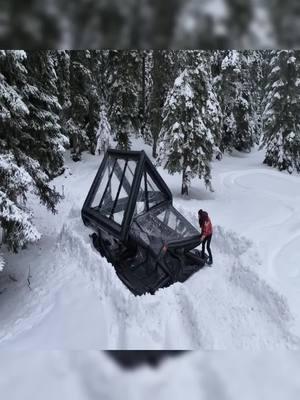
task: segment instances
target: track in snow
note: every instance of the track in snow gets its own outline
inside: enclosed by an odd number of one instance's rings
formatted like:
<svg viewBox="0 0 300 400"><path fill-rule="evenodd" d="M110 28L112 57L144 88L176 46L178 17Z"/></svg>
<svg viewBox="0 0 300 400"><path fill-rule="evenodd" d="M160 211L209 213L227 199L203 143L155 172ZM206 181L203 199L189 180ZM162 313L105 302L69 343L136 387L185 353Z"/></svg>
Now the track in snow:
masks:
<svg viewBox="0 0 300 400"><path fill-rule="evenodd" d="M72 218L64 227L60 240L60 246L67 251L65 262L85 271L96 289L104 308L108 307L112 335L106 346L110 348L168 348L193 349L197 348L210 349L245 348L297 348L300 341L289 332L292 318L285 299L276 293L255 271L254 264L259 267L260 261L250 242L245 239L239 238L232 232L226 231L220 227L216 227L214 243L216 263L213 268L207 268L199 272L183 284L176 284L166 289L160 290L155 296L147 295L140 297L135 297L124 287L115 274L113 267L94 250L88 239L87 231L80 232L81 222L76 218ZM185 212L188 218L193 216Z"/></svg>
<svg viewBox="0 0 300 400"><path fill-rule="evenodd" d="M298 177L291 176L266 169L256 170L251 169L244 171L233 171L223 174L221 183L229 190L234 186L237 187L249 197L253 197L253 201L258 203L254 208L255 212L259 211L256 221L251 215L251 219L254 223L246 228L244 234L260 238L268 243L268 270L280 283L290 290L294 288L300 295L300 264L299 260L300 238L300 187ZM257 187L261 188L258 194Z"/></svg>
<svg viewBox="0 0 300 400"><path fill-rule="evenodd" d="M253 349L300 348L299 338L293 332L294 322L293 317L299 310L290 310L291 305L281 293L288 295L292 290L299 298L299 270L293 259L299 246L300 226L300 195L297 191L298 179L267 169L244 169L218 173L219 185L213 202L213 194L202 201L203 206L212 211L215 220L220 215L221 225L214 230L213 246L215 263L213 268L204 268L186 282L160 291L154 296L148 295L136 298L126 289L117 277L112 266L95 251L89 239L89 232L82 224L79 210L99 162L95 159L88 159L85 168L73 166L75 171L68 181L58 177L59 184L66 184L66 198L53 225L46 226L52 219L42 214L38 217L41 224L45 225L46 235L42 242L19 255L12 256L9 262L18 264L18 284L13 284L8 278L8 273L4 271L0 278L0 287L9 284L8 290L0 296L0 348L65 349L89 349L93 348L126 349ZM196 197L189 202L174 198L179 210L196 225L195 215L199 202ZM27 266L32 263L32 291L26 285ZM178 187L177 180L164 175L174 187ZM274 290L273 282L281 284L276 288L285 290ZM231 225L237 234L224 228Z"/></svg>

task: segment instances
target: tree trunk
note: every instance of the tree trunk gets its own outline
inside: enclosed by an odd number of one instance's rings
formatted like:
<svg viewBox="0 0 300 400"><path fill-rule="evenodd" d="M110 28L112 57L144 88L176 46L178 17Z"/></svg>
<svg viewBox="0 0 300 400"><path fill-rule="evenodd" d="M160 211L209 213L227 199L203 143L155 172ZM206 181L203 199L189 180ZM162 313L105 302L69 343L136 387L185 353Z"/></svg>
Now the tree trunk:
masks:
<svg viewBox="0 0 300 400"><path fill-rule="evenodd" d="M142 137L144 138L145 133L146 117L146 72L146 60L145 51L143 51L142 60L142 112L141 110L142 115L141 132Z"/></svg>
<svg viewBox="0 0 300 400"><path fill-rule="evenodd" d="M186 168L183 169L182 178L182 188L181 193L184 197L184 195L188 196L189 192L188 193L188 188L186 172Z"/></svg>
<svg viewBox="0 0 300 400"><path fill-rule="evenodd" d="M152 154L153 158L157 158L157 139L158 138L154 137L153 138Z"/></svg>
<svg viewBox="0 0 300 400"><path fill-rule="evenodd" d="M73 152L72 159L76 162L81 161L81 150L78 136L75 134L73 137L73 145L72 154Z"/></svg>

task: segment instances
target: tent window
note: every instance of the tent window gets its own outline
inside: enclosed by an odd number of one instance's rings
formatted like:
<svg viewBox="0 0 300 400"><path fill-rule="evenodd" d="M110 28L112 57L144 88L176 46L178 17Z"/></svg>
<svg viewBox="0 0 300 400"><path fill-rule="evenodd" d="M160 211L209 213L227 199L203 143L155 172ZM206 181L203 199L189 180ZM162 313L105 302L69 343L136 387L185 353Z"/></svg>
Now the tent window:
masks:
<svg viewBox="0 0 300 400"><path fill-rule="evenodd" d="M109 219L113 220L121 226L129 198L136 167L136 161L125 159L118 159L114 157L110 157L108 160L103 173L99 188L92 203L92 208L96 209L102 215Z"/></svg>
<svg viewBox="0 0 300 400"><path fill-rule="evenodd" d="M147 197L148 205L149 209L150 209L161 203L167 199L165 193L162 192L157 185L153 180L151 176L147 173L146 175L147 189Z"/></svg>

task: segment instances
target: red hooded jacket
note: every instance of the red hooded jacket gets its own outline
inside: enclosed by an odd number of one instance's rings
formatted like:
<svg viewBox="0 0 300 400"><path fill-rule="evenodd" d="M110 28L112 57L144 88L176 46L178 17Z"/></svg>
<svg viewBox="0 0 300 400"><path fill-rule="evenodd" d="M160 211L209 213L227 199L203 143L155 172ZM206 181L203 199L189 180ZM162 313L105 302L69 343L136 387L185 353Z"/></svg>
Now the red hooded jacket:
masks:
<svg viewBox="0 0 300 400"><path fill-rule="evenodd" d="M203 212L201 219L199 221L202 232L201 233L205 238L213 234L213 229L211 221L207 213L208 212Z"/></svg>

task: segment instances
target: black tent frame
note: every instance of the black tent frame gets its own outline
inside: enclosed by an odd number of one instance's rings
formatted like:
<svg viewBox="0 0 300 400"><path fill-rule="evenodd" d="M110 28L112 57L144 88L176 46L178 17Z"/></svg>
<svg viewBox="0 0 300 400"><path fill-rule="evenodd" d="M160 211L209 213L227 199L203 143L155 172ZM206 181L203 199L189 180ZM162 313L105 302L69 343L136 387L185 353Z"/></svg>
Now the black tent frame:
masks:
<svg viewBox="0 0 300 400"><path fill-rule="evenodd" d="M93 182L82 209L82 217L84 221L89 221L90 223L94 220L96 224L104 227L110 230L112 234L121 240L125 241L128 237L128 233L132 219L138 195L138 191L143 174L145 174L145 182L147 182L146 174L147 171L153 180L159 183L160 187L163 188L167 203L172 204L172 195L168 187L146 155L144 151L132 151L108 150L105 155L100 167ZM127 163L129 159L137 162L136 171L131 188L128 202L123 223L121 227L112 220L109 220L90 207L93 199L99 187L104 170L107 164L108 158L111 156L115 157L115 160L124 159ZM109 186L114 169L112 169L111 175L107 183ZM147 206L147 210L149 210L149 203ZM146 184L146 194L147 192L147 183ZM122 184L121 180L119 189ZM148 196L146 196L147 201L148 203Z"/></svg>
<svg viewBox="0 0 300 400"><path fill-rule="evenodd" d="M132 151L108 150L105 155L82 208L82 217L84 224L94 229L93 240L94 244L101 254L107 258L115 267L118 275L125 284L134 294L153 293L158 289L169 285L177 281L184 281L195 272L204 266L205 262L195 248L200 244L200 236L190 224L173 206L172 193L144 151ZM137 226L142 231L143 227L139 227L138 223L139 217L148 220L153 213L160 212L161 206L164 210L169 210L196 234L185 237L176 236L167 240L167 246L159 236L155 245L148 244L140 237L139 233L134 234L133 225ZM101 214L106 195L110 186L115 171L120 182L115 197L110 201L109 216ZM128 194L128 199L122 203L123 198L119 203L124 205L124 214L121 225L114 221L113 216L118 203L120 193L122 186ZM149 200L150 192L147 173L164 197L150 208ZM109 173L107 182L97 209L92 205L105 173L113 159L113 167ZM139 200L141 184L144 177L144 185L143 189L145 205L145 211L140 215L135 215L137 201ZM125 176L129 161L135 161L136 165L131 185ZM137 251L143 254L140 261L129 265L125 258L130 258L132 250L135 255ZM115 241L124 251L120 257L116 257L115 251L111 250ZM118 160L123 160L125 164L123 170L119 166ZM171 229L165 225L166 230ZM159 223L164 227L164 222Z"/></svg>

